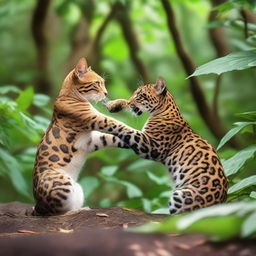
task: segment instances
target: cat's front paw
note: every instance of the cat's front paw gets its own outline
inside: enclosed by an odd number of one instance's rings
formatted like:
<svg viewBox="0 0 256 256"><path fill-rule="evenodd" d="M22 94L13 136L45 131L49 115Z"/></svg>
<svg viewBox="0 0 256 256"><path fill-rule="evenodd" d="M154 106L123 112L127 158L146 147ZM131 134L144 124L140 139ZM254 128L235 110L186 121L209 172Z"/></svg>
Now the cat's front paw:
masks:
<svg viewBox="0 0 256 256"><path fill-rule="evenodd" d="M123 109L126 108L127 104L127 101L122 99L116 99L118 100L109 101L106 105L107 108L109 112L114 113L119 112Z"/></svg>

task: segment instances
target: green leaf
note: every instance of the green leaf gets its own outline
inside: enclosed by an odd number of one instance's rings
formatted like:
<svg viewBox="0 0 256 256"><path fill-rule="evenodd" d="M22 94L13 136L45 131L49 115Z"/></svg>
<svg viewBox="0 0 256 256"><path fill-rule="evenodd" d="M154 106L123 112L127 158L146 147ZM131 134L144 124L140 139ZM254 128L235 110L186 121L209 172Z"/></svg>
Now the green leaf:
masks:
<svg viewBox="0 0 256 256"><path fill-rule="evenodd" d="M120 184L124 185L126 187L127 195L130 198L141 197L143 194L141 190L135 185L129 182L125 181L121 181Z"/></svg>
<svg viewBox="0 0 256 256"><path fill-rule="evenodd" d="M30 87L21 92L19 96L16 100L16 102L18 106L18 108L22 111L24 111L32 104L34 96L34 91L32 87Z"/></svg>
<svg viewBox="0 0 256 256"><path fill-rule="evenodd" d="M131 163L127 169L127 170L132 171L132 170L141 171L145 171L151 168L153 164L153 162L148 160L143 159L139 159Z"/></svg>
<svg viewBox="0 0 256 256"><path fill-rule="evenodd" d="M242 226L242 231L241 233L243 237L247 237L251 235L256 232L256 212L253 212L244 222Z"/></svg>
<svg viewBox="0 0 256 256"><path fill-rule="evenodd" d="M99 181L96 177L86 176L87 177L83 177L79 182L81 185L83 189L85 198L86 200L99 185Z"/></svg>
<svg viewBox="0 0 256 256"><path fill-rule="evenodd" d="M151 212L151 201L150 200L146 198L142 198L141 201L143 206L143 210L147 212Z"/></svg>
<svg viewBox="0 0 256 256"><path fill-rule="evenodd" d="M237 113L236 116L241 117L248 120L252 121L256 121L256 111L251 111L249 112Z"/></svg>
<svg viewBox="0 0 256 256"><path fill-rule="evenodd" d="M253 175L248 177L244 179L243 179L231 187L229 188L228 193L231 194L236 192L242 189L244 189L250 186L255 185L256 185L256 175Z"/></svg>
<svg viewBox="0 0 256 256"><path fill-rule="evenodd" d="M171 190L166 190L168 191L164 191L158 196L161 197L170 198L171 196Z"/></svg>
<svg viewBox="0 0 256 256"><path fill-rule="evenodd" d="M235 127L228 131L226 135L222 138L217 148L218 151L227 141L228 141L235 135L239 132L244 128L249 125L252 125L256 123L253 122L238 122L234 124L238 127Z"/></svg>
<svg viewBox="0 0 256 256"><path fill-rule="evenodd" d="M188 77L191 77L206 74L214 73L219 75L226 72L234 70L241 70L250 68L256 66L256 49L253 49L253 50L237 52L236 53L232 53L226 56L219 58L218 58L203 65L197 68L193 74Z"/></svg>
<svg viewBox="0 0 256 256"><path fill-rule="evenodd" d="M38 107L43 107L49 104L50 100L50 97L44 94L36 94L34 95L33 104Z"/></svg>
<svg viewBox="0 0 256 256"><path fill-rule="evenodd" d="M112 204L111 200L109 198L105 198L101 200L99 204L100 207L105 208L110 207Z"/></svg>
<svg viewBox="0 0 256 256"><path fill-rule="evenodd" d="M19 93L20 93L20 89L17 88L17 87L10 85L4 85L6 86L1 86L0 89L0 94L6 94L10 92Z"/></svg>
<svg viewBox="0 0 256 256"><path fill-rule="evenodd" d="M141 190L135 185L127 181L121 180L116 178L112 176L105 176L101 174L100 176L104 179L108 181L116 183L122 185L126 187L127 196L130 198L141 197L143 194Z"/></svg>
<svg viewBox="0 0 256 256"><path fill-rule="evenodd" d="M188 215L183 217L182 219L178 221L177 226L180 230L184 230L191 225L196 222L204 218L210 217L223 216L229 215L234 213L240 210L242 206L243 207L246 207L246 203L242 202L241 203L225 204L221 204L201 209L197 211L195 211ZM256 204L253 205L256 206Z"/></svg>
<svg viewBox="0 0 256 256"><path fill-rule="evenodd" d="M169 209L167 208L160 208L151 212L153 214L164 214L169 215L170 213Z"/></svg>
<svg viewBox="0 0 256 256"><path fill-rule="evenodd" d="M163 176L161 177L157 176L151 172L149 171L148 170L147 175L149 178L151 180L157 184L160 185L169 185L170 183L170 178L169 180L168 176Z"/></svg>
<svg viewBox="0 0 256 256"><path fill-rule="evenodd" d="M226 160L222 160L222 162L224 169L226 175L229 176L234 174L238 172L241 167L243 167L243 166L247 160L253 157L255 152L256 152L256 145L253 145L242 150L237 153L232 157Z"/></svg>
<svg viewBox="0 0 256 256"><path fill-rule="evenodd" d="M231 238L237 236L241 233L243 221L249 213L255 212L256 206L256 202L251 201L245 202L240 202L225 204L221 204L197 210L193 212L183 215L172 216L166 219L159 223L150 223L134 228L130 228L131 231L147 233L157 232L172 233L201 233L208 234L211 240L223 240Z"/></svg>
<svg viewBox="0 0 256 256"><path fill-rule="evenodd" d="M29 197L28 191L27 189L27 185L24 178L22 174L22 170L20 166L20 165L15 158L8 153L2 149L0 147L0 164L1 162L4 169L5 167L6 172L10 178L11 181L14 186L14 187L18 192L27 197Z"/></svg>
<svg viewBox="0 0 256 256"><path fill-rule="evenodd" d="M214 9L219 11L220 12L226 12L232 9L233 7L234 6L232 2L228 1L229 2L226 2L222 4L221 4L214 8Z"/></svg>
<svg viewBox="0 0 256 256"><path fill-rule="evenodd" d="M250 194L250 197L256 199L256 191L252 191Z"/></svg>
<svg viewBox="0 0 256 256"><path fill-rule="evenodd" d="M113 176L116 172L118 170L118 166L105 166L101 168L101 173L106 176Z"/></svg>

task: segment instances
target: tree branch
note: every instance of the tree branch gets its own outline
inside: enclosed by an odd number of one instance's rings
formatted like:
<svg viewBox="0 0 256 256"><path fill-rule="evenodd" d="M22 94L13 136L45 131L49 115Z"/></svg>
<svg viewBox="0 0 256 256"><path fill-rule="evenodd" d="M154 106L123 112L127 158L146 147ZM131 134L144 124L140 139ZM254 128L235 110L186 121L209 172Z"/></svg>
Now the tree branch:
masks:
<svg viewBox="0 0 256 256"><path fill-rule="evenodd" d="M120 25L122 30L123 35L128 45L131 59L138 72L141 76L143 80L144 83L148 83L150 82L150 78L149 73L146 67L139 57L138 55L140 48L137 36L130 18L128 11L128 6L126 6L119 2L117 2L118 14L117 12L116 18Z"/></svg>
<svg viewBox="0 0 256 256"><path fill-rule="evenodd" d="M246 39L249 37L248 24L247 15L244 9L240 9L242 10L240 12L244 22L244 35Z"/></svg>
<svg viewBox="0 0 256 256"><path fill-rule="evenodd" d="M51 90L51 84L49 80L48 71L48 44L44 29L48 11L50 4L51 0L37 0L32 19L31 30L32 30L32 34L36 49L37 55L37 65L39 74L37 83L38 87L38 91L49 94Z"/></svg>
<svg viewBox="0 0 256 256"><path fill-rule="evenodd" d="M93 18L92 16L92 12L88 13L88 9L94 9L94 2L91 0L87 3L91 4L86 8L82 8L83 12L83 16L81 20L76 27L72 37L71 44L71 50L67 61L66 74L74 66L77 61L81 56L85 56L88 60L89 64L92 65L97 72L100 72L100 67L99 65L101 56L101 51L99 46L102 37L109 23L114 17L117 10L117 5L114 3L112 6L110 11L101 24L98 29L95 36L92 38L90 35L90 26Z"/></svg>
<svg viewBox="0 0 256 256"><path fill-rule="evenodd" d="M209 36L213 45L214 46L218 57L221 57L226 55L230 53L231 51L227 38L226 31L224 27L215 27L217 28L212 28L208 30L209 34ZM216 21L218 21L218 16L217 18L218 11L214 10L211 10L208 18L209 23ZM226 0L211 0L212 7L215 7L226 2Z"/></svg>
<svg viewBox="0 0 256 256"><path fill-rule="evenodd" d="M222 57L230 53L231 51L228 41L226 31L224 27L215 27L217 28L212 28L208 30L209 37L216 52L217 56L218 57ZM219 120L219 118L218 99L220 90L221 80L221 76L217 76L215 83L213 100L212 107L214 115L216 115ZM209 14L209 15L208 19L209 23L220 20L218 18L218 11L212 9ZM228 1L226 0L211 0L211 3L213 8L217 6L226 2Z"/></svg>
<svg viewBox="0 0 256 256"><path fill-rule="evenodd" d="M219 114L218 106L218 102L220 91L221 79L221 75L217 76L215 84L213 99L213 108L212 106L214 114L216 115L218 119L220 119Z"/></svg>
<svg viewBox="0 0 256 256"><path fill-rule="evenodd" d="M95 49L98 49L100 41L110 21L114 18L116 13L118 9L118 5L116 1L112 6L110 11L103 21L98 29L94 38L94 45Z"/></svg>
<svg viewBox="0 0 256 256"><path fill-rule="evenodd" d="M206 98L202 89L201 83L197 77L190 77L189 79L191 92L194 99L199 112L201 116L207 125L214 136L219 140L226 134L226 130L223 125L217 117L213 112L211 108L207 103ZM174 13L170 4L169 0L161 0L163 7L165 11L168 25L169 31L171 35L179 58L182 64L187 75L188 76L194 72L196 66L192 59L186 51L183 45L180 34L177 27ZM234 145L236 144L232 142L233 147L238 145Z"/></svg>

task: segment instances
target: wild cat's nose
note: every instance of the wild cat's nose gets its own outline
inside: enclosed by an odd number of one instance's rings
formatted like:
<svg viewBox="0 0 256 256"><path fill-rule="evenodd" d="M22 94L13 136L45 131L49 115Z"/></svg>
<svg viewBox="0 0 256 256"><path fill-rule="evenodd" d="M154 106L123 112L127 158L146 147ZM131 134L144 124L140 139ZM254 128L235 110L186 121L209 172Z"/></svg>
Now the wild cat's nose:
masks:
<svg viewBox="0 0 256 256"><path fill-rule="evenodd" d="M106 92L104 92L104 94L106 97L108 93Z"/></svg>

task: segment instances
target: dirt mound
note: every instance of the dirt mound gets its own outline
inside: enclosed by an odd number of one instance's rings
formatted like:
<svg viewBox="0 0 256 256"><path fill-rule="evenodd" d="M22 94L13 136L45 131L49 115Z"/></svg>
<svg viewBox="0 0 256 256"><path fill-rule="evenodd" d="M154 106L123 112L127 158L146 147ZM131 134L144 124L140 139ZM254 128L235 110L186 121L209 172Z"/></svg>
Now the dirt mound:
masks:
<svg viewBox="0 0 256 256"><path fill-rule="evenodd" d="M162 215L147 214L141 211L118 207L102 209L96 208L75 212L71 214L59 216L45 217L31 216L32 209L31 205L14 202L15 203L0 204L0 255L8 256L9 255L29 256L34 255L54 255L69 256L67 255L110 256L116 255L125 256L131 255L138 256L195 256L199 255L238 256L256 256L256 241L240 240L216 244L208 242L206 237L202 235L185 235L141 234L131 233L126 231L127 227L139 225L149 221L159 221L166 217Z"/></svg>

